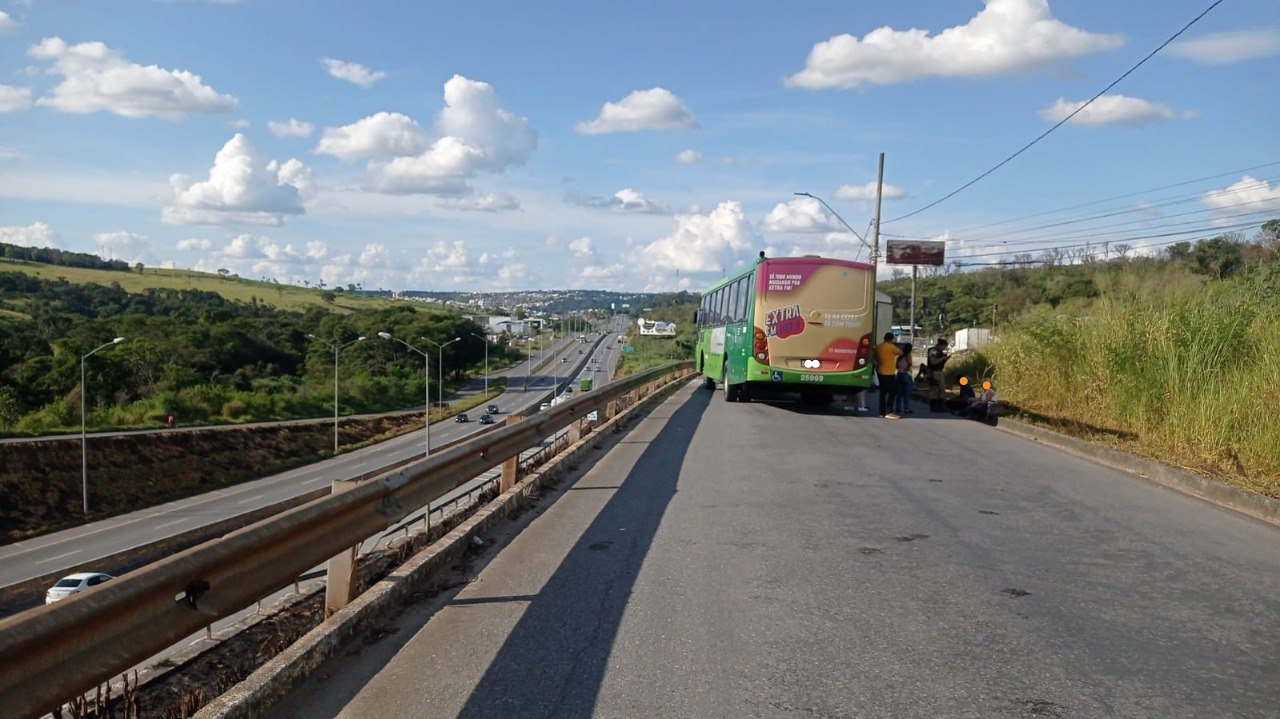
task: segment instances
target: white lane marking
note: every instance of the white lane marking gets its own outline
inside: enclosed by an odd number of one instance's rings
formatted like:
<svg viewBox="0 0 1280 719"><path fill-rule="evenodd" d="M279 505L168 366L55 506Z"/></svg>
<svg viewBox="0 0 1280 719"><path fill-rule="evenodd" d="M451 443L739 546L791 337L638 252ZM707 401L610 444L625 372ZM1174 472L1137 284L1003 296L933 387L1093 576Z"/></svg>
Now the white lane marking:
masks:
<svg viewBox="0 0 1280 719"><path fill-rule="evenodd" d="M140 516L111 524L84 532L77 532L72 536L68 536L37 544L22 550L14 552L6 552L0 553L0 561L6 561L14 557L34 551L47 549L63 543L79 540L95 534L116 529L139 521L147 517Z"/></svg>
<svg viewBox="0 0 1280 719"><path fill-rule="evenodd" d="M49 563L73 555L80 554L82 550L77 549L66 553L34 562L37 565Z"/></svg>
<svg viewBox="0 0 1280 719"><path fill-rule="evenodd" d="M156 526L155 529L161 529L178 524L189 520L184 517Z"/></svg>
<svg viewBox="0 0 1280 719"><path fill-rule="evenodd" d="M262 499L265 495L265 492L245 499L238 502L237 501L237 505L243 505L255 501Z"/></svg>

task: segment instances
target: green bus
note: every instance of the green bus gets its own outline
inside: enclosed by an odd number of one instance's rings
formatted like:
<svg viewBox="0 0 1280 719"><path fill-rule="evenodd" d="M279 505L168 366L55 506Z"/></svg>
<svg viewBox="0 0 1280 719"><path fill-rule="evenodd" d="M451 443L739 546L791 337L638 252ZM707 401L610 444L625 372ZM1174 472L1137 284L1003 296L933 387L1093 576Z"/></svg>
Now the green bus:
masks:
<svg viewBox="0 0 1280 719"><path fill-rule="evenodd" d="M871 386L871 357L874 316L874 269L870 264L818 257L766 258L762 254L754 265L705 289L697 313L698 339L695 351L696 366L709 390L723 383L725 400L733 402L797 391L805 402L827 402L837 395L854 395Z"/></svg>

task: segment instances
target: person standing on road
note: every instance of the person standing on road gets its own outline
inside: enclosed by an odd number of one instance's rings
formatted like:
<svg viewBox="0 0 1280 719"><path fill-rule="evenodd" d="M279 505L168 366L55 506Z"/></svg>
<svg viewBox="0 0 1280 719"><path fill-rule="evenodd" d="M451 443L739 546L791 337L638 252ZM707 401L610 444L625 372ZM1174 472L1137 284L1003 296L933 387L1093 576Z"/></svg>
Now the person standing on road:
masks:
<svg viewBox="0 0 1280 719"><path fill-rule="evenodd" d="M910 404L912 396L917 388L911 374L913 345L909 343L904 343L901 348L903 353L897 360L897 371L896 376L897 390L895 403L892 409L899 412L908 414L913 413Z"/></svg>
<svg viewBox="0 0 1280 719"><path fill-rule="evenodd" d="M874 352L877 378L879 385L879 417L897 419L901 416L892 411L896 395L896 383L897 361L901 354L901 350L894 342L894 333L886 333L883 338L883 342L876 346Z"/></svg>
<svg viewBox="0 0 1280 719"><path fill-rule="evenodd" d="M930 384L930 399L931 411L936 412L945 411L945 388L944 369L946 362L951 358L947 350L948 344L946 338L938 338L934 347L928 350L926 360L926 367Z"/></svg>

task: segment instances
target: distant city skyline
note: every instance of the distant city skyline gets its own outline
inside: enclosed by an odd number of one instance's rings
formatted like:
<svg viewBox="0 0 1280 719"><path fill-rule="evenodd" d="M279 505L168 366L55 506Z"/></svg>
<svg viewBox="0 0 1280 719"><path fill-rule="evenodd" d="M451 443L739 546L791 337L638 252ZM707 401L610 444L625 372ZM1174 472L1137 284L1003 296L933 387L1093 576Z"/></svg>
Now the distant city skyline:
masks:
<svg viewBox="0 0 1280 719"><path fill-rule="evenodd" d="M948 259L972 266L1053 248L1122 242L1130 253L1155 253L1170 242L1253 228L1280 215L1280 158L1276 141L1280 102L1280 11L1268 0L1225 1L1103 96L1016 159L944 203L913 214L989 169L1078 108L1207 8L1211 0L984 0L938 0L878 6L825 1L804 4L686 2L447 5L376 2L327 5L251 0L0 1L0 241L92 253L129 262L272 278L282 282L430 291L579 288L630 291L696 290L764 252L867 259L867 248L811 192L863 235L871 219L878 153L885 152L884 235L946 240Z"/></svg>

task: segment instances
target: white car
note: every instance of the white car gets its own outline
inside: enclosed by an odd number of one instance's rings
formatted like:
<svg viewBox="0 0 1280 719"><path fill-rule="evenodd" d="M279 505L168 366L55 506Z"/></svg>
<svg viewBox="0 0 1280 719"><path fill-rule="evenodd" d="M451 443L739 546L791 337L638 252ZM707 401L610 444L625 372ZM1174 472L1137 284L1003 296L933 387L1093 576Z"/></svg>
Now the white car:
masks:
<svg viewBox="0 0 1280 719"><path fill-rule="evenodd" d="M45 603L49 604L85 590L114 578L110 575L99 573L76 573L63 578L47 591Z"/></svg>
<svg viewBox="0 0 1280 719"><path fill-rule="evenodd" d="M540 406L540 411L544 411L548 410L551 406L551 402L543 402Z"/></svg>

